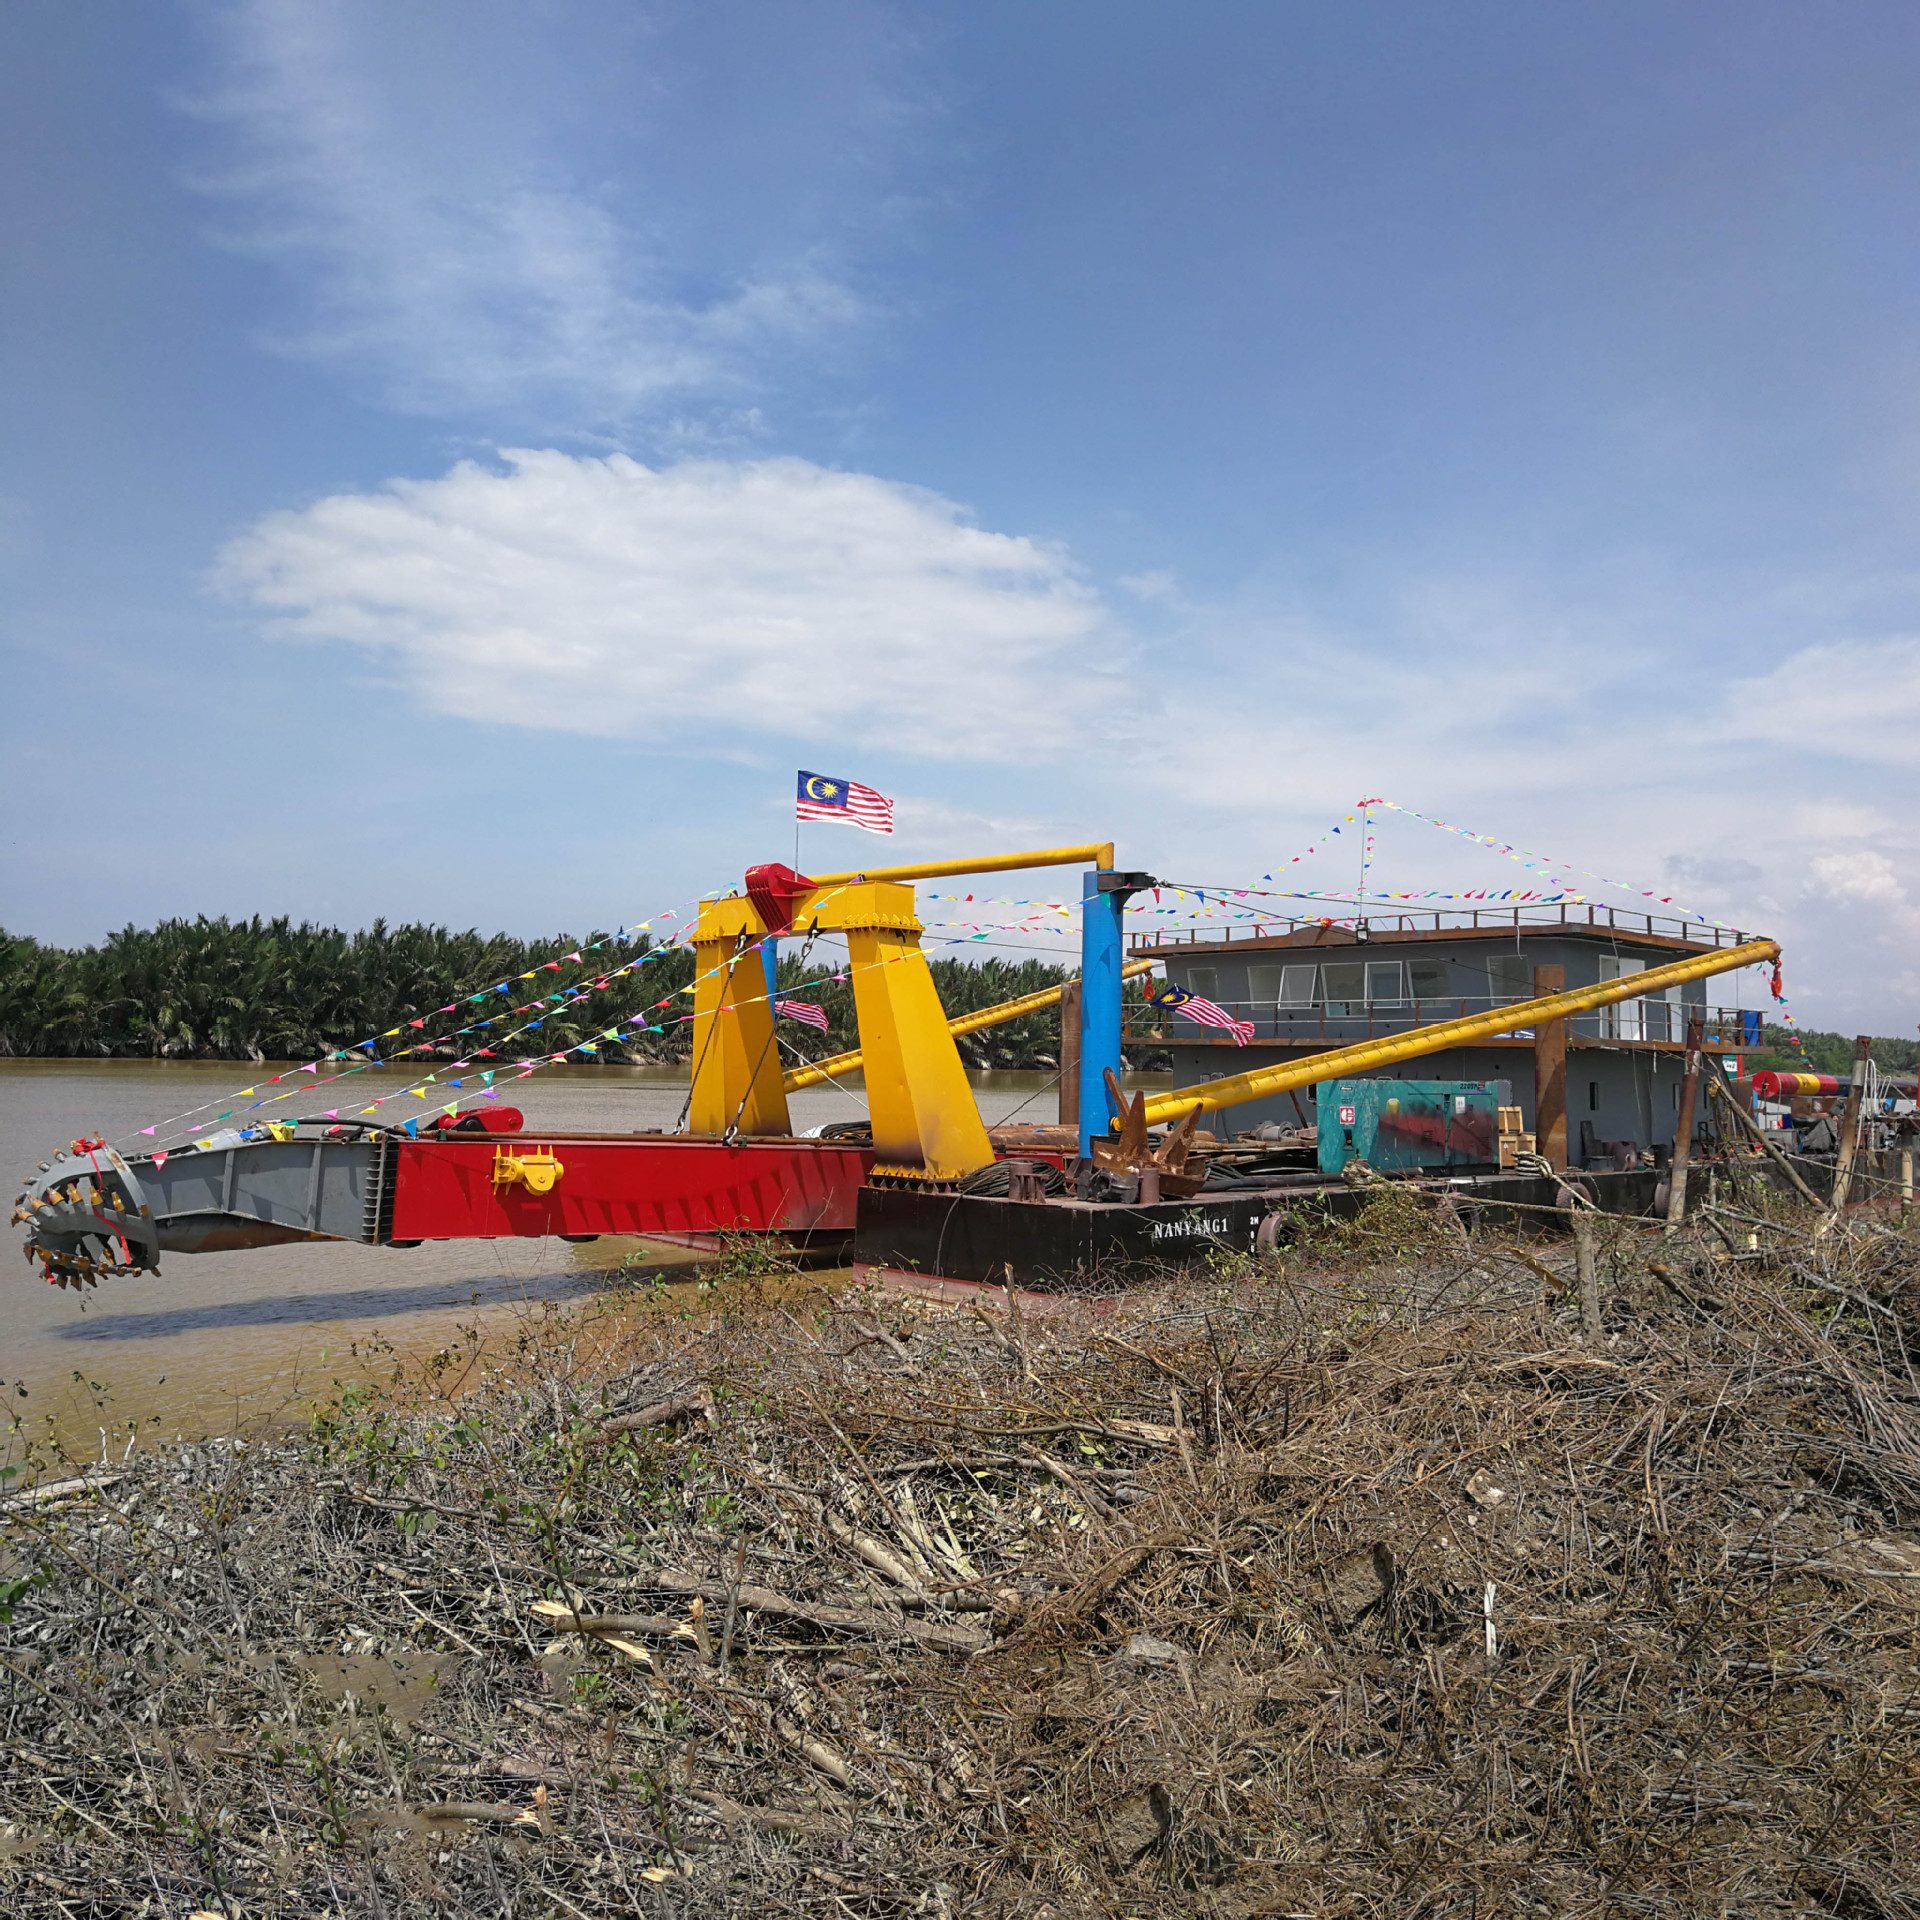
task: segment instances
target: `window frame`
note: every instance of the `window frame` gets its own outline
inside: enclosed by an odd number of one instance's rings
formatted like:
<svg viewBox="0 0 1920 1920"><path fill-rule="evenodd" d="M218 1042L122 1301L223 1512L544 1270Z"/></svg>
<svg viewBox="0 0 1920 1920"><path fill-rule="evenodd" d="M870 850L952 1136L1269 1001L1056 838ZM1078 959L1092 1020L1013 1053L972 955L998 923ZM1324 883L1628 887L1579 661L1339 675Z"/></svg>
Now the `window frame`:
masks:
<svg viewBox="0 0 1920 1920"><path fill-rule="evenodd" d="M1365 1013L1366 963L1362 961L1343 961L1323 964L1320 969L1323 1003L1329 1016L1344 1017L1352 1013ZM1334 977L1350 974L1357 991L1351 994L1341 992Z"/></svg>
<svg viewBox="0 0 1920 1920"><path fill-rule="evenodd" d="M1533 965L1524 953L1502 951L1488 955L1487 986L1489 998L1496 1001L1520 1001L1533 998Z"/></svg>
<svg viewBox="0 0 1920 1920"><path fill-rule="evenodd" d="M1397 958L1383 960L1369 959L1366 964L1367 1007L1404 1007L1411 1003L1407 988L1407 970L1404 962ZM1392 969L1398 983L1397 989L1391 997L1377 996L1375 990L1375 975Z"/></svg>
<svg viewBox="0 0 1920 1920"><path fill-rule="evenodd" d="M1320 970L1317 963L1290 963L1281 968L1282 978L1280 995L1276 1004L1279 1010L1288 1012L1311 1009L1320 1004L1319 983ZM1288 976L1305 976L1306 999L1297 998L1289 991Z"/></svg>

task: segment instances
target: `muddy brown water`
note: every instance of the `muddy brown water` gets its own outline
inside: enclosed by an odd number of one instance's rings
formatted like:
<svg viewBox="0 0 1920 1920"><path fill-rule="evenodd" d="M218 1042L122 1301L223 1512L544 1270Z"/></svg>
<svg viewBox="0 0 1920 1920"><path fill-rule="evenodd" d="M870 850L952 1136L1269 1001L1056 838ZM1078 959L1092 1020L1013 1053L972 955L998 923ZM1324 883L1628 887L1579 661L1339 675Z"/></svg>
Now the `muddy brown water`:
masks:
<svg viewBox="0 0 1920 1920"><path fill-rule="evenodd" d="M623 1263L684 1265L685 1248L611 1236L579 1247L551 1239L438 1242L407 1250L327 1242L164 1258L162 1274L108 1280L84 1294L52 1287L17 1253L0 1266L0 1389L10 1418L0 1436L0 1465L20 1455L23 1429L85 1457L123 1448L131 1421L149 1436L197 1438L285 1425L341 1384L388 1376L397 1358L433 1354L471 1325L504 1331L531 1305L589 1299ZM37 1163L84 1132L136 1149L139 1128L207 1102L278 1069L211 1062L0 1060L0 1177L8 1203ZM556 1066L513 1091L532 1128L619 1131L674 1128L688 1093L684 1069ZM987 1122L1053 1120L1055 1076L1041 1072L975 1075L976 1099ZM855 1087L806 1089L791 1098L797 1129L865 1112ZM364 1077L402 1087L413 1077L398 1071Z"/></svg>

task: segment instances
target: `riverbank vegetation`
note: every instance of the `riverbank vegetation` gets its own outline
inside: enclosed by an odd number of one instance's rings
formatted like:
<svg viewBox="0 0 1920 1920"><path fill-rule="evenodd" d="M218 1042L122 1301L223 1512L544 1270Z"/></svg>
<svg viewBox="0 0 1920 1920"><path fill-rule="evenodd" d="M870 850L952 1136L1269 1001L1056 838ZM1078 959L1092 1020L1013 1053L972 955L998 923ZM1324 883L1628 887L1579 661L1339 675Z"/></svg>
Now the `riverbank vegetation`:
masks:
<svg viewBox="0 0 1920 1920"><path fill-rule="evenodd" d="M1797 1030L1769 1024L1763 1029L1764 1049L1745 1055L1749 1071L1764 1068L1829 1074L1843 1077L1851 1075L1855 1050L1855 1036L1820 1030ZM1913 1074L1920 1059L1920 1041L1896 1037L1875 1037L1870 1056L1883 1073Z"/></svg>
<svg viewBox="0 0 1920 1920"><path fill-rule="evenodd" d="M593 1040L608 1061L684 1062L689 1057L693 952L594 932L533 941L437 926L376 924L356 933L283 920L201 918L121 930L93 948L59 949L0 931L0 1055L106 1058L306 1060L423 1019L427 1025L407 1038L429 1043L486 1010L465 1007L466 998L506 979L525 990L500 1004L519 1004L537 990L517 977L531 971L547 994L567 994L611 975L608 985L571 1005L549 1006L538 1030L517 1044L486 1035L506 1056L549 1054ZM1062 982L1069 969L1043 961L935 957L930 961L944 1008L953 1017ZM781 990L822 1006L830 1020L826 1036L793 1021L780 1026L794 1060L857 1047L851 986L820 978L837 964L790 950L780 960ZM1058 1013L1047 1010L961 1040L962 1056L976 1068L1048 1068L1057 1065ZM642 1012L656 1028L608 1045L598 1037ZM448 1039L440 1051L448 1059L474 1048ZM549 972L545 963L575 951L583 957ZM1144 998L1138 981L1128 983L1130 1002ZM451 1002L460 1015L436 1015Z"/></svg>
<svg viewBox="0 0 1920 1920"><path fill-rule="evenodd" d="M1105 1300L926 1302L832 1286L743 1252L693 1297L610 1295L588 1312L538 1314L505 1341L474 1334L383 1392L340 1395L303 1435L113 1453L0 1506L0 1885L7 1913L442 1916L474 1914L1040 1916L1549 1913L1910 1915L1919 1878L1920 1450L1910 1388L1920 1264L1915 1236L1853 1219L1822 1235L1769 1196L1732 1255L1715 1239L1603 1218L1585 1305L1566 1241L1473 1240L1399 1188L1336 1233L1303 1229L1281 1262L1240 1260Z"/></svg>

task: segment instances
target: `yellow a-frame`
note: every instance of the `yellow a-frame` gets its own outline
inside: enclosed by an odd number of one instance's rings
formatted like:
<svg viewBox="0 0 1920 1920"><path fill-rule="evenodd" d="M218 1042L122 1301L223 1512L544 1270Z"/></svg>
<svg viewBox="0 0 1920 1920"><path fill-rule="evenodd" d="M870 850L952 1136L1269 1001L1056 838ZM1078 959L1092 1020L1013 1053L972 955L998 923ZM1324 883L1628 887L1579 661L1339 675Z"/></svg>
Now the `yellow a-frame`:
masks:
<svg viewBox="0 0 1920 1920"><path fill-rule="evenodd" d="M1106 844L812 877L793 895L784 925L773 925L757 900L741 894L702 904L694 942L697 960L689 1132L712 1137L787 1135L791 1129L760 944L769 935L831 933L846 937L877 1162L870 1177L925 1181L957 1181L995 1158L924 956L911 880L1087 862L1110 869L1114 850Z"/></svg>

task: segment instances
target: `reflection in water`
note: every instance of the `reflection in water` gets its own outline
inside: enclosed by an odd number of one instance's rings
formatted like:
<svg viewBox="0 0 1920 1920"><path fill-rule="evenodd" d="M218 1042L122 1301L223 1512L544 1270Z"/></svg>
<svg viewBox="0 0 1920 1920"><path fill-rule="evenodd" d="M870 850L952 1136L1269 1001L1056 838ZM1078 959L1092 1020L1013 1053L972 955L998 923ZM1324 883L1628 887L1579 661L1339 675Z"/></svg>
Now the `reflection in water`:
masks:
<svg viewBox="0 0 1920 1920"><path fill-rule="evenodd" d="M278 1296L143 1313L124 1312L77 1321L56 1330L56 1339L81 1344L170 1338L193 1332L248 1327L334 1324L357 1320L382 1323L431 1311L510 1302L524 1304L581 1297L599 1291L607 1279L604 1270L535 1276L470 1287L431 1285L403 1288L366 1288L343 1294Z"/></svg>

